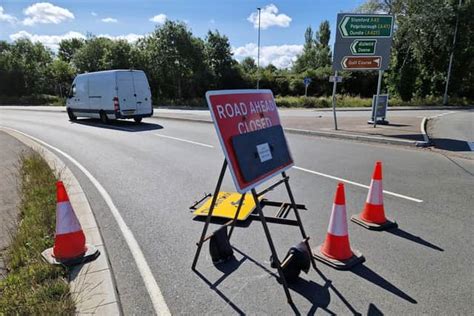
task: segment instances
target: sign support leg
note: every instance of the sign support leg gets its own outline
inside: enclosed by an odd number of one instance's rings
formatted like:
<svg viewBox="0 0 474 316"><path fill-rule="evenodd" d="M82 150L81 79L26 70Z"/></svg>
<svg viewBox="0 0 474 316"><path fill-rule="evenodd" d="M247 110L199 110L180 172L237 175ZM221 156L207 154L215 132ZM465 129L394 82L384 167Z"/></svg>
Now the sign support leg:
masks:
<svg viewBox="0 0 474 316"><path fill-rule="evenodd" d="M281 264L277 255L277 253L273 243L269 229L267 225L266 220L261 207L260 203L258 199L258 195L255 189L251 190L259 216L261 222L264 229L265 234L271 250L272 256L277 267L277 270L283 286L289 304L293 304L291 296L288 287L287 283L282 271Z"/></svg>
<svg viewBox="0 0 474 316"><path fill-rule="evenodd" d="M228 234L228 239L230 240L231 237L236 223L241 209L244 201L245 199L246 193L243 193L240 198L238 207L235 215L232 221L231 227Z"/></svg>
<svg viewBox="0 0 474 316"><path fill-rule="evenodd" d="M302 221L295 201L289 182L289 177L287 177L286 172L283 172L282 175L285 180L285 185L288 195L298 223L302 236L306 241L306 246L308 247L308 251L311 251L307 237L308 237L304 229ZM313 268L316 270L316 264L315 260L313 256L311 256L310 255Z"/></svg>
<svg viewBox="0 0 474 316"><path fill-rule="evenodd" d="M374 122L373 127L376 128L378 111L378 106L379 98L381 87L382 80L383 74L383 70L379 70L379 73L377 87L377 92L375 101L375 105L373 121Z"/></svg>
<svg viewBox="0 0 474 316"><path fill-rule="evenodd" d="M332 99L332 104L334 120L334 124L335 130L338 130L336 114L336 99L337 81L338 71L335 71L335 79L333 84Z"/></svg>
<svg viewBox="0 0 474 316"><path fill-rule="evenodd" d="M227 161L225 158L220 172L220 174L218 180L211 203L208 215L207 215L205 224L199 241L197 247L198 247L196 251L192 265L192 270L196 270L195 269L204 241L211 219L215 206L220 189L225 173L227 166Z"/></svg>

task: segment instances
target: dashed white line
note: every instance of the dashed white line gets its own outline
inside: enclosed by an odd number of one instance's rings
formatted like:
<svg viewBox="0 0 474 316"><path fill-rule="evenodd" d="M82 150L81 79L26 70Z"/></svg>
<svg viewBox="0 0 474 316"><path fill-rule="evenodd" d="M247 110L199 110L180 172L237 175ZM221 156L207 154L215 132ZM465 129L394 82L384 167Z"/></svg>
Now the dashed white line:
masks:
<svg viewBox="0 0 474 316"><path fill-rule="evenodd" d="M294 168L301 171L324 177L349 184L360 187L364 188L369 189L369 186L352 181L345 179L333 176L319 172L300 167L295 166ZM384 190L384 194L385 194L397 197L415 202L420 203L424 201L419 199L407 196L393 192Z"/></svg>
<svg viewBox="0 0 474 316"><path fill-rule="evenodd" d="M207 144L202 143L189 140L175 137L159 134L153 134L156 136L171 139L179 141L193 144L209 148L214 148L214 146Z"/></svg>
<svg viewBox="0 0 474 316"><path fill-rule="evenodd" d="M8 128L25 136L30 138L39 143L59 153L71 161L75 166L81 170L96 188L101 195L108 206L120 229L129 248L136 263L139 272L141 276L151 300L156 313L159 315L171 315L170 311L166 303L159 287L147 262L141 249L132 232L123 219L119 211L115 205L112 199L106 190L92 174L76 160L68 154L57 148L37 138L17 130L10 128Z"/></svg>

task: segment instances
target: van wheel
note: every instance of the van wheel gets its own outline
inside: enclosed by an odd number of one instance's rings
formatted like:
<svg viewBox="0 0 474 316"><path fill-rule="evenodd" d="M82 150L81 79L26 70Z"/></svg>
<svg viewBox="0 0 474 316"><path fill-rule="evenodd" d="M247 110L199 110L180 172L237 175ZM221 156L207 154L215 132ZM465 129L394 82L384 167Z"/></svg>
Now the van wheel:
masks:
<svg viewBox="0 0 474 316"><path fill-rule="evenodd" d="M141 117L136 117L138 118L134 118L134 121L137 123L141 123L142 119Z"/></svg>
<svg viewBox="0 0 474 316"><path fill-rule="evenodd" d="M107 124L109 123L109 120L105 112L103 111L101 111L100 114L100 119L102 123Z"/></svg>
<svg viewBox="0 0 474 316"><path fill-rule="evenodd" d="M77 119L77 118L74 114L72 110L69 108L68 107L67 112L68 116L70 121L76 121Z"/></svg>

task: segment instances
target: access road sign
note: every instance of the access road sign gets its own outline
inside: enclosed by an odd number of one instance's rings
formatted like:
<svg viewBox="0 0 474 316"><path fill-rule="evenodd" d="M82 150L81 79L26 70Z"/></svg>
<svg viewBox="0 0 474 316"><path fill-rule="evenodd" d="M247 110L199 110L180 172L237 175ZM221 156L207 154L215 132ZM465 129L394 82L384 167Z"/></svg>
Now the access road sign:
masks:
<svg viewBox="0 0 474 316"><path fill-rule="evenodd" d="M220 91L207 91L206 97L213 121L236 188L239 193L244 193L294 165L281 125L276 104L271 90L222 90ZM246 133L253 137L245 137Z"/></svg>
<svg viewBox="0 0 474 316"><path fill-rule="evenodd" d="M303 81L305 86L309 86L309 85L312 81L312 79L308 77L306 79L305 77Z"/></svg>
<svg viewBox="0 0 474 316"><path fill-rule="evenodd" d="M393 32L393 16L389 15L383 15L343 13L337 15L337 22L336 39L334 49L333 68L335 71L348 70L385 70L389 67L390 54ZM354 59L351 57L368 57L373 58L378 57L381 59ZM370 61L368 65L362 66L360 63L364 64Z"/></svg>
<svg viewBox="0 0 474 316"><path fill-rule="evenodd" d="M384 122L388 123L385 119L387 115L387 111L389 98L388 94L380 94L378 100L377 113L375 116L375 111L376 95L373 95L372 106L371 120L368 122L372 124L376 118L376 120L377 124L383 124Z"/></svg>
<svg viewBox="0 0 474 316"><path fill-rule="evenodd" d="M341 64L344 70L349 70L380 70L382 62L382 56L365 57L367 56L347 56L343 58Z"/></svg>
<svg viewBox="0 0 474 316"><path fill-rule="evenodd" d="M377 40L373 39L375 40L354 40L350 46L350 49L353 55L374 55L375 53L376 46Z"/></svg>

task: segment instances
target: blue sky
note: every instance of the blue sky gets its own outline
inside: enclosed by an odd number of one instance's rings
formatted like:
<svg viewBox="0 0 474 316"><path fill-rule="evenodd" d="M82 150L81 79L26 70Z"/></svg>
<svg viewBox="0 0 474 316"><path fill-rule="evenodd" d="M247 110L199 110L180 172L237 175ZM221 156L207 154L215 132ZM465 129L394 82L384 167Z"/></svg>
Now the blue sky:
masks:
<svg viewBox="0 0 474 316"><path fill-rule="evenodd" d="M337 13L351 11L365 1L361 0L290 0L276 1L223 0L219 1L201 0L165 0L143 1L107 0L103 1L81 0L59 1L26 1L0 0L0 40L11 41L21 37L27 37L35 41L40 41L54 50L57 49L57 44L62 38L81 37L88 33L117 38L123 38L132 41L150 32L166 19L185 21L196 36L204 37L209 29L216 29L228 36L236 58L241 59L246 56L256 56L257 30L252 22L256 16L252 16L258 6L262 8L261 61L264 66L270 62L279 67L290 66L296 55L301 51L306 27L310 24L315 30L324 19L329 21L333 31ZM333 32L330 40L333 44Z"/></svg>

